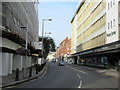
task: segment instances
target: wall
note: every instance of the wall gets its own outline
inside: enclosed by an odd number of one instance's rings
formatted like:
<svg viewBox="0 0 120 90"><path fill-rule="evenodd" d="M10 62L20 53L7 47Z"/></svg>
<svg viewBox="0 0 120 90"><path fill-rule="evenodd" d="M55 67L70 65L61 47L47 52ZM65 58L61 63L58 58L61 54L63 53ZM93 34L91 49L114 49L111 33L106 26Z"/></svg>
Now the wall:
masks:
<svg viewBox="0 0 120 90"><path fill-rule="evenodd" d="M23 46L18 45L20 44L15 43L12 41L11 41L8 39L1 37L0 38L2 40L2 44L0 44L0 47L5 47L13 50L17 50L19 48Z"/></svg>
<svg viewBox="0 0 120 90"><path fill-rule="evenodd" d="M119 34L118 36L119 32L118 26L119 28L118 24L119 26L118 21L118 16L119 18L118 13L118 1L114 1L113 3L113 0L108 0L110 1L107 1L106 5L107 7L106 12L107 22L106 20L107 25L106 32L107 33L106 38L106 43L111 43L119 40L119 36L118 38Z"/></svg>
<svg viewBox="0 0 120 90"><path fill-rule="evenodd" d="M8 74L12 74L12 70L13 60L13 54L11 53L9 53L9 60L8 64L9 62L8 70Z"/></svg>
<svg viewBox="0 0 120 90"><path fill-rule="evenodd" d="M71 54L76 53L77 41L77 14L74 18L73 22L72 23L72 30L71 43Z"/></svg>
<svg viewBox="0 0 120 90"><path fill-rule="evenodd" d="M18 35L25 40L26 36L26 29L29 29L28 30L28 43L30 43L30 44L35 41L35 42L38 41L38 27L39 23L38 20L38 16L34 6L34 3L32 2L2 2L2 6L0 3L0 7L1 7L2 7L2 11L1 8L0 9L0 20L3 26L8 27L5 30ZM0 52L0 76L5 76L12 73L12 70L16 70L18 67L21 71L25 66L26 68L31 66L31 61L32 63L31 57L28 57L27 61L26 59L25 61L25 57L18 55L17 55L10 53L4 52ZM3 47L14 50L14 51L21 47L20 45L10 40L9 39L9 38L0 37L0 47ZM19 28L22 26L24 26L27 28L25 29L23 29ZM1 20L2 18L2 22Z"/></svg>
<svg viewBox="0 0 120 90"><path fill-rule="evenodd" d="M33 2L5 2L1 4L4 6L2 7L3 9L2 13L4 21L3 19L2 23L3 25L8 27L10 31L17 34L25 40L26 33L25 35L26 30L24 29L19 28L22 26L28 27L25 29L28 29L29 32L28 37L28 41L29 43L34 41L38 41L38 16L36 10L35 10Z"/></svg>
<svg viewBox="0 0 120 90"><path fill-rule="evenodd" d="M100 46L105 44L106 40L106 36L105 38L106 32L106 4L105 0L93 1L95 0L91 0L89 1L85 1L84 4L83 3L81 7L76 14L77 18L77 22L76 20L77 24L77 52L78 52L90 49L96 47ZM75 33L75 28L74 31Z"/></svg>
<svg viewBox="0 0 120 90"><path fill-rule="evenodd" d="M0 58L1 56L0 61L0 76L2 76L2 60L3 60L2 56L2 52L0 52Z"/></svg>
<svg viewBox="0 0 120 90"><path fill-rule="evenodd" d="M11 74L11 63L9 63L10 55L9 53L0 53L0 56L2 56L2 60L1 58L0 61L2 65L1 64L2 68L2 72L0 69L0 76L5 76L9 74L10 72ZM11 60L10 59L10 61L11 61Z"/></svg>
<svg viewBox="0 0 120 90"><path fill-rule="evenodd" d="M12 66L13 70L16 70L18 68L20 70L22 70L22 66L23 68L22 63L23 57L19 55L13 55L13 68Z"/></svg>

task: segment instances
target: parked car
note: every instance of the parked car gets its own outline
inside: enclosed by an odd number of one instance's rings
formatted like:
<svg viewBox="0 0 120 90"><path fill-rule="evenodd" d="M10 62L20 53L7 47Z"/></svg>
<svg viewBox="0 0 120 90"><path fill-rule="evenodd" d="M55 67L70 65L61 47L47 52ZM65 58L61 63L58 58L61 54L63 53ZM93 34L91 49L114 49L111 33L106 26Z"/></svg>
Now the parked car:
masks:
<svg viewBox="0 0 120 90"><path fill-rule="evenodd" d="M59 66L64 66L65 65L64 61L60 61L59 64Z"/></svg>

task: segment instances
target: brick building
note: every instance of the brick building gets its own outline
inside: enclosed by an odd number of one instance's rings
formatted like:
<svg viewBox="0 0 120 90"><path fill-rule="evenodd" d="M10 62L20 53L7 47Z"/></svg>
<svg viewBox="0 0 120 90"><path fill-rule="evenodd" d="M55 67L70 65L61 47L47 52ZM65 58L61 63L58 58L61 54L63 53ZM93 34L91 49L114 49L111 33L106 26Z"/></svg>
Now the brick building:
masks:
<svg viewBox="0 0 120 90"><path fill-rule="evenodd" d="M62 57L66 58L70 53L71 43L71 38L70 40L67 36L66 39L64 39L60 44L58 48L57 46L56 53L56 59L60 59L58 60L62 59Z"/></svg>

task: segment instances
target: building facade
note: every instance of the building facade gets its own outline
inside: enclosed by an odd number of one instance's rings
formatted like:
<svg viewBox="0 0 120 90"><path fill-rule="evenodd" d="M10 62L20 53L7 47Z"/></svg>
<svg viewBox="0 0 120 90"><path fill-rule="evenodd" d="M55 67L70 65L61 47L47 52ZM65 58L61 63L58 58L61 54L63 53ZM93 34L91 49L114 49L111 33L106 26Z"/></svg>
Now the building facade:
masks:
<svg viewBox="0 0 120 90"><path fill-rule="evenodd" d="M2 49L2 51L0 53L0 58L1 56L0 63L1 61L0 66L2 66L2 68L0 70L0 76L5 76L12 73L12 72L18 68L19 70L23 70L21 69L26 68L31 67L31 66L34 61L33 59L35 59L30 55L35 52L33 52L35 48L34 46L34 42L38 42L38 22L39 24L38 20L38 16L37 12L35 8L35 3L31 2L1 2L0 7L1 7L0 18L1 18L0 27L1 27L0 30L2 33L1 37L0 38L1 42L0 46ZM25 59L25 55L21 55L21 54L25 53L23 52L20 54L16 51L19 51L20 48L25 48L25 45L27 39L27 46L29 53L27 53L27 59ZM28 34L27 32L28 30Z"/></svg>
<svg viewBox="0 0 120 90"><path fill-rule="evenodd" d="M77 60L76 63L79 61L81 62L83 60L80 58L84 57L85 64L86 63L91 62L95 64L96 63L94 62L98 62L96 64L100 64L98 66L102 65L103 63L101 59L100 60L96 59L97 57L97 52L99 52L101 56L98 58L107 58L107 64L108 62L112 64L113 63L119 62L119 58L118 53L120 51L115 51L115 53L114 53L117 58L115 58L117 60L108 60L108 58L114 58L109 55L109 54L113 54L109 52L106 51L109 50L114 51L116 47L118 49L119 49L120 33L120 27L119 29L120 23L119 18L120 18L119 14L120 10L120 5L119 0L97 0L99 1L93 0L82 0L82 2L80 3L78 8L72 20L71 19L72 27L72 35L73 35L71 41L72 44L75 42L75 38L77 40L76 45L77 52L73 54L75 55L73 56L77 56L76 59ZM108 54L102 54L102 51L106 52ZM77 33L77 38L74 34L76 31ZM112 46L113 44L117 47ZM91 61L90 60L90 59L94 61L93 62ZM73 47L74 45L70 45ZM112 48L112 49L110 48L111 46ZM106 61L103 62L106 63ZM76 25L77 22L77 27ZM72 51L71 53L73 53ZM79 60L81 59L81 61ZM74 28L75 27L77 28ZM95 59L97 60L94 60Z"/></svg>
<svg viewBox="0 0 120 90"><path fill-rule="evenodd" d="M47 59L49 62L53 61L57 61L55 59L55 52L50 52L47 57Z"/></svg>
<svg viewBox="0 0 120 90"><path fill-rule="evenodd" d="M56 58L59 60L63 59L64 57L64 59L67 58L67 57L70 53L71 49L70 51L71 47L71 39L68 39L68 37L62 41L59 46L56 50Z"/></svg>

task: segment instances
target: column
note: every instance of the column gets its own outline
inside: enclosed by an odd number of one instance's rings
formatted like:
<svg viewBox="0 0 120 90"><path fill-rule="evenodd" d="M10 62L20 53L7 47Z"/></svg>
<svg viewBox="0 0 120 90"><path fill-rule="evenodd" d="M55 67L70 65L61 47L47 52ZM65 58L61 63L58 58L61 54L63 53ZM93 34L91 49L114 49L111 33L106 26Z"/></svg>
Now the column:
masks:
<svg viewBox="0 0 120 90"><path fill-rule="evenodd" d="M22 56L18 55L14 55L13 58L13 70L16 70L18 68L20 70L22 70Z"/></svg>
<svg viewBox="0 0 120 90"><path fill-rule="evenodd" d="M31 67L31 57L28 57L28 67Z"/></svg>
<svg viewBox="0 0 120 90"><path fill-rule="evenodd" d="M9 55L9 61L8 65L9 63L8 68L8 74L12 74L12 70L13 58L13 54L11 52Z"/></svg>
<svg viewBox="0 0 120 90"><path fill-rule="evenodd" d="M8 69L9 57L9 53L2 53L2 76L4 76L8 75Z"/></svg>
<svg viewBox="0 0 120 90"><path fill-rule="evenodd" d="M2 52L0 52L0 76L2 76Z"/></svg>

